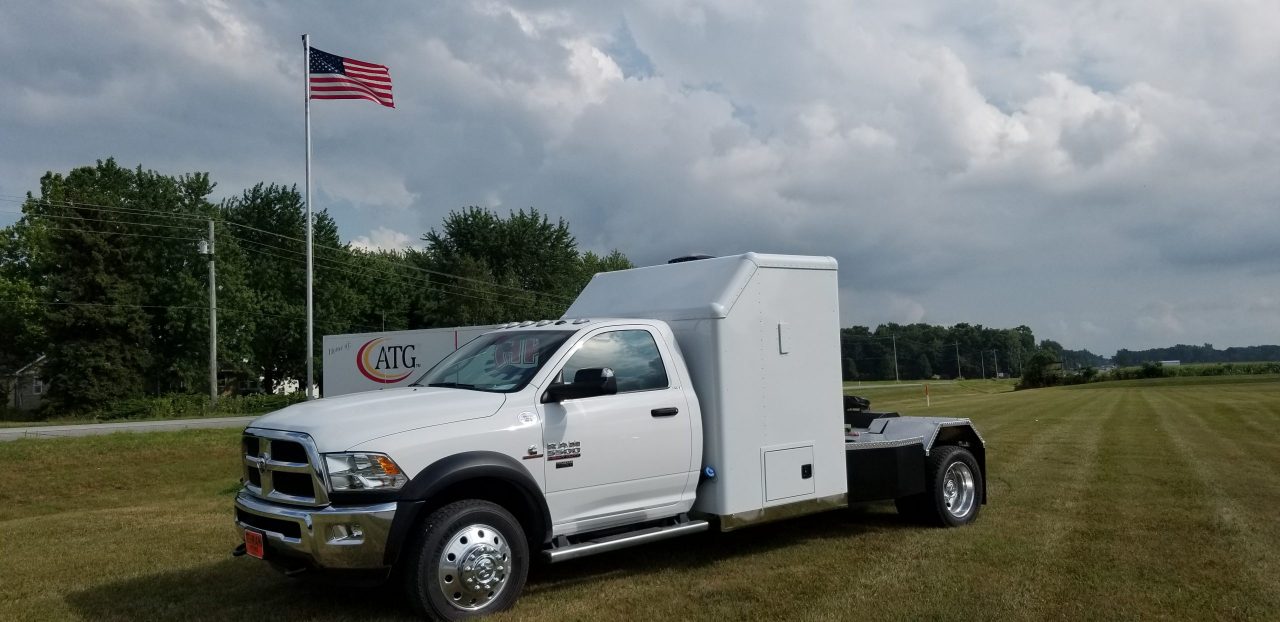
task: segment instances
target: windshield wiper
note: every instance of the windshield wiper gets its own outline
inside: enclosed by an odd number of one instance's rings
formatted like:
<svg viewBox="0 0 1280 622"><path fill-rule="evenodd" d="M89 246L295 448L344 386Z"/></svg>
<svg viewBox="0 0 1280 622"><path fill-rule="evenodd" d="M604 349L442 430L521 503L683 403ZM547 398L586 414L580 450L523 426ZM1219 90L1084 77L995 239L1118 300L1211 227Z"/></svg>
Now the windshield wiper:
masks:
<svg viewBox="0 0 1280 622"><path fill-rule="evenodd" d="M438 382L425 385L431 387L455 388L466 389L475 389L475 385L453 382Z"/></svg>

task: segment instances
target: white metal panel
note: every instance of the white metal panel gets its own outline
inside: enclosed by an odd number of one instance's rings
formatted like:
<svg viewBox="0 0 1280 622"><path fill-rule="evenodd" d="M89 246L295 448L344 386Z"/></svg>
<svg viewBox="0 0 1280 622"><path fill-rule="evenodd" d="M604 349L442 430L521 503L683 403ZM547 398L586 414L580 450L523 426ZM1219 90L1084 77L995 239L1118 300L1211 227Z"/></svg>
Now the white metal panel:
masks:
<svg viewBox="0 0 1280 622"><path fill-rule="evenodd" d="M790 448L763 451L765 479L765 501L770 502L812 496L815 491L815 482L813 470L814 460L814 453L812 445Z"/></svg>
<svg viewBox="0 0 1280 622"><path fill-rule="evenodd" d="M671 320L695 318L721 318L726 316L756 269L755 262L743 260L744 255L654 266L597 274L565 313L564 318L630 317Z"/></svg>
<svg viewBox="0 0 1280 622"><path fill-rule="evenodd" d="M465 327L332 335L324 336L322 342L323 368L323 392L325 397L408 385L450 353L483 333L493 330L498 326L473 326Z"/></svg>
<svg viewBox="0 0 1280 622"><path fill-rule="evenodd" d="M750 254L598 274L564 317L617 316L667 320L685 358L703 415L703 466L713 466L717 476L701 481L694 509L720 515L740 513L794 500L765 501L762 449L780 444L813 443L813 496L826 497L845 493L842 404L840 376L838 290L835 262L832 258ZM779 323L787 325L780 340Z"/></svg>

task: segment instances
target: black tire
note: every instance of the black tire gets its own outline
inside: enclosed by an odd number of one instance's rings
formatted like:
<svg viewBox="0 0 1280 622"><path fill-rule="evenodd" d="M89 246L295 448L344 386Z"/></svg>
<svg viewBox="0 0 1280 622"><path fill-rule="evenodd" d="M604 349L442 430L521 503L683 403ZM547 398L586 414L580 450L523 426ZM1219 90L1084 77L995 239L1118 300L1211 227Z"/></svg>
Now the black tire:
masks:
<svg viewBox="0 0 1280 622"><path fill-rule="evenodd" d="M511 513L499 505L484 500L463 500L446 505L431 513L421 524L406 554L402 576L404 590L411 605L419 615L438 620L464 620L485 616L510 608L518 598L526 581L529 565L529 546L521 526ZM468 561L474 562L468 569L463 567Z"/></svg>
<svg viewBox="0 0 1280 622"><path fill-rule="evenodd" d="M933 448L926 467L926 491L920 501L922 518L932 524L945 527L959 527L975 521L983 504L983 475L975 458L968 450L955 446L942 446ZM963 491L953 497L949 497L948 474L954 468L954 481L961 488L968 489L967 499Z"/></svg>
<svg viewBox="0 0 1280 622"><path fill-rule="evenodd" d="M956 527L967 525L978 518L978 513L982 507L982 472L972 454L965 448L944 445L933 449L925 465L924 492L893 500L898 512L910 521L943 527ZM956 467L961 480L969 480L969 494L948 498L947 474L956 463L962 466ZM958 502L960 506L953 513L951 505Z"/></svg>

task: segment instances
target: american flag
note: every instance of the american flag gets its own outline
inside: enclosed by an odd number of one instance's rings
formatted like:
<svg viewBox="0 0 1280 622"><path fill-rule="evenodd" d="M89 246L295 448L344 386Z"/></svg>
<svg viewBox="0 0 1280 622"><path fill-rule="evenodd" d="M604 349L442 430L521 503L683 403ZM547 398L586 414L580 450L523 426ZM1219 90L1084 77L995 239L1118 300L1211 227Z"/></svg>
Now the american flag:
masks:
<svg viewBox="0 0 1280 622"><path fill-rule="evenodd" d="M312 99L367 99L394 108L391 80L387 66L337 56L311 47L309 54L310 93Z"/></svg>

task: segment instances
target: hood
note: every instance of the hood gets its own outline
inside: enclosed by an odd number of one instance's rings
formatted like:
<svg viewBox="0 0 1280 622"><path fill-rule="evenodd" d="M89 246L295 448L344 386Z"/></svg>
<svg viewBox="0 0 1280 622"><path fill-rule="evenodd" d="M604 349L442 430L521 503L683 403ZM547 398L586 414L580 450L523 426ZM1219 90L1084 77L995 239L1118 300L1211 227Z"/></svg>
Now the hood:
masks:
<svg viewBox="0 0 1280 622"><path fill-rule="evenodd" d="M351 394L296 404L254 420L249 427L307 433L315 441L320 453L342 451L363 442L399 432L490 416L502 406L506 398L505 394L458 389L425 387L407 387Z"/></svg>

